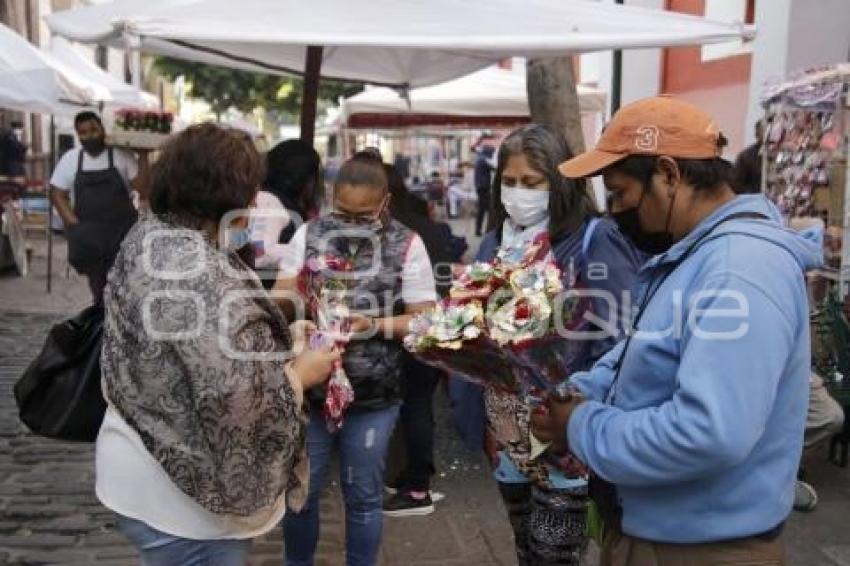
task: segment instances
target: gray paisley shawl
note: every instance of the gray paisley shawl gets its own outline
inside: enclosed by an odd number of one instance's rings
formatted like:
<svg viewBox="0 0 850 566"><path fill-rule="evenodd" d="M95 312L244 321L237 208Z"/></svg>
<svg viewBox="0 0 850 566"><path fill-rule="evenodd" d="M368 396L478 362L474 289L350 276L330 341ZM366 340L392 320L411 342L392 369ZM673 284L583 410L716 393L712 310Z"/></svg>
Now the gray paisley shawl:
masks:
<svg viewBox="0 0 850 566"><path fill-rule="evenodd" d="M102 357L104 394L124 420L139 434L146 448L180 489L213 514L250 516L276 503L285 491L289 506L297 511L303 505L306 485L305 414L284 371L284 356L269 353L289 352L291 345L287 324L280 310L268 298L256 276L235 254L218 250L194 230L182 229L146 214L128 233L112 268L105 294L106 311ZM242 355L248 352L260 353L261 359Z"/></svg>

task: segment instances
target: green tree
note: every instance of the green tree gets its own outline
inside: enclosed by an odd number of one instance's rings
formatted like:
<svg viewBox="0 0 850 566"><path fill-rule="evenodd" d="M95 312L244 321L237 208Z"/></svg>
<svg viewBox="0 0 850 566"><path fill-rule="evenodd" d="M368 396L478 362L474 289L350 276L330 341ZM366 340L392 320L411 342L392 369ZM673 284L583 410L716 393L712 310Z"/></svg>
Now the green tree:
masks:
<svg viewBox="0 0 850 566"><path fill-rule="evenodd" d="M250 112L259 107L280 116L296 116L300 113L302 89L302 82L301 78L256 73L159 56L155 62L155 69L164 76L172 80L182 75L191 86L192 95L207 102L217 117L232 107L244 112ZM319 90L319 102L336 103L339 97L349 96L361 90L363 85L336 81L322 81Z"/></svg>

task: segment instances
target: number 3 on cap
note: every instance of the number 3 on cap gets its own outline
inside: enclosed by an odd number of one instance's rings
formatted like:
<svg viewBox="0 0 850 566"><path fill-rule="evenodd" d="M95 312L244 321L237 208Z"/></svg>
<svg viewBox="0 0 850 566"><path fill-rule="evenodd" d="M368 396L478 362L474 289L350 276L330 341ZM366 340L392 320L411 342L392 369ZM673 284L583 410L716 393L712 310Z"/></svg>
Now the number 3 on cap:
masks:
<svg viewBox="0 0 850 566"><path fill-rule="evenodd" d="M637 135L635 139L635 145L638 150L645 151L654 151L658 149L659 128L653 125L640 126L636 131Z"/></svg>

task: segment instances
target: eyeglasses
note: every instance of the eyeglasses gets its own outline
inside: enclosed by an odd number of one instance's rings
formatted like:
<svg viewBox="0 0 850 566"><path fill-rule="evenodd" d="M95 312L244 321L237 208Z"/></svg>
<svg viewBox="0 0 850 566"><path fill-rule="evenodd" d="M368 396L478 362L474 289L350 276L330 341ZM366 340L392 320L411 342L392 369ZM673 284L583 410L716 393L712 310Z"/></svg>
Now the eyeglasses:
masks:
<svg viewBox="0 0 850 566"><path fill-rule="evenodd" d="M360 214L334 210L333 214L342 220L354 223L363 224L380 221L384 215L388 207L390 200L390 195L387 195L376 212L372 213L360 213Z"/></svg>

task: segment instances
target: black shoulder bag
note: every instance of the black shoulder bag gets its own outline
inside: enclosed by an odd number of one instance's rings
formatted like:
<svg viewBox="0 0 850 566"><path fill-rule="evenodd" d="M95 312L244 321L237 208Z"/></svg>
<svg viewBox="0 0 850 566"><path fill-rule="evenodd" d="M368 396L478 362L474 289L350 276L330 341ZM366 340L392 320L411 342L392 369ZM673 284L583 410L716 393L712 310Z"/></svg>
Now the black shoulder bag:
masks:
<svg viewBox="0 0 850 566"><path fill-rule="evenodd" d="M103 306L90 306L74 317L52 326L41 352L29 366L14 387L14 393L21 420L34 434L60 440L91 442L95 441L106 409L106 404L102 394L100 360L104 315Z"/></svg>

